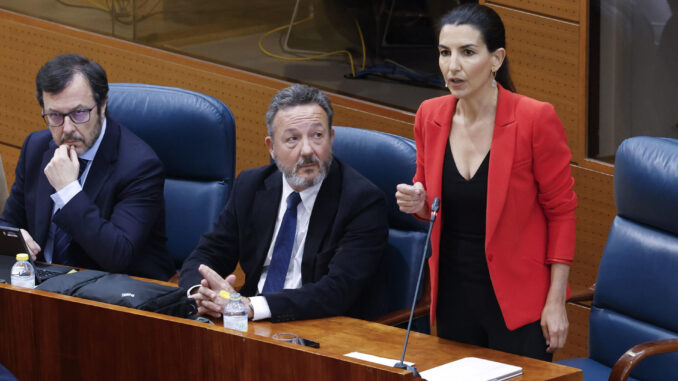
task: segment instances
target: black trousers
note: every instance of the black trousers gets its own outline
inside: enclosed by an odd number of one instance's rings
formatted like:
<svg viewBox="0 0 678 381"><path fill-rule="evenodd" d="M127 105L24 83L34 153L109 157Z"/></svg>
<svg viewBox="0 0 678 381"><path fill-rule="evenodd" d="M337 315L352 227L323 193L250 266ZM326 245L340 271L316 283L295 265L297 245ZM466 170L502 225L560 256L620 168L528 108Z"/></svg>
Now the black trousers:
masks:
<svg viewBox="0 0 678 381"><path fill-rule="evenodd" d="M512 331L507 329L491 283L459 280L456 276L444 276L450 274L441 274L439 286L438 301L436 316L437 320L437 333L439 337L455 341L489 348L547 361L552 361L552 354L546 352L547 345L539 321L524 326Z"/></svg>

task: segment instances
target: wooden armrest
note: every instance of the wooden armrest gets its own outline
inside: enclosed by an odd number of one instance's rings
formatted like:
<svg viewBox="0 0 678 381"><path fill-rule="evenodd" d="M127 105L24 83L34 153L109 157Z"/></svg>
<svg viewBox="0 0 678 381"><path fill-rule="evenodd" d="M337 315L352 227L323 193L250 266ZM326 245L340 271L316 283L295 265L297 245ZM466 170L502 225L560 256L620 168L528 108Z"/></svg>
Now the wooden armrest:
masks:
<svg viewBox="0 0 678 381"><path fill-rule="evenodd" d="M406 308L398 310L392 312L375 319L375 322L382 324L393 326L408 322L410 312L410 308ZM414 314L414 319L429 315L430 303L426 302L423 304L421 300L415 307ZM422 301L424 298L422 295Z"/></svg>
<svg viewBox="0 0 678 381"><path fill-rule="evenodd" d="M572 293L571 297L566 301L569 303L573 303L592 302L595 289L595 284L588 287L580 286L572 286L571 289Z"/></svg>
<svg viewBox="0 0 678 381"><path fill-rule="evenodd" d="M168 282L176 284L178 284L179 277L180 273L177 271L168 281Z"/></svg>
<svg viewBox="0 0 678 381"><path fill-rule="evenodd" d="M626 381L634 368L638 363L647 357L658 354L674 352L678 352L678 339L664 339L643 343L636 345L624 353L615 364L609 376L609 381Z"/></svg>

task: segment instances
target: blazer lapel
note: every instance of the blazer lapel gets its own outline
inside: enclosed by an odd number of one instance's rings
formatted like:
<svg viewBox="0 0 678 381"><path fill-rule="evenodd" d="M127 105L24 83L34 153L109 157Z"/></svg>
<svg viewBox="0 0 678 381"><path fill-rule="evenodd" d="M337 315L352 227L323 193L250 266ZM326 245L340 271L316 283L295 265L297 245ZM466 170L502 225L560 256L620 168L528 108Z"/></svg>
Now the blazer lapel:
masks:
<svg viewBox="0 0 678 381"><path fill-rule="evenodd" d="M55 191L49 182L44 172L44 169L53 156L57 146L52 140L49 144L49 148L43 155L42 165L40 166L41 172L39 176L35 212L35 217L36 231L34 232L34 239L42 248L45 245L51 221L52 212L54 204L50 196Z"/></svg>
<svg viewBox="0 0 678 381"><path fill-rule="evenodd" d="M251 213L250 212L249 228L251 228L251 234L248 234L247 242L258 242L254 245L254 255L252 258L253 268L253 274L248 274L247 279L251 279L255 282L252 289L256 291L256 284L259 280L268 251L270 247L277 217L278 209L282 192L282 176L280 172L275 169L264 181L264 188L256 192Z"/></svg>
<svg viewBox="0 0 678 381"><path fill-rule="evenodd" d="M84 192L89 196L91 200L95 200L100 191L113 171L113 163L117 161L119 151L120 133L121 135L120 126L108 117L105 134L103 138L92 163L83 188Z"/></svg>
<svg viewBox="0 0 678 381"><path fill-rule="evenodd" d="M302 263L302 284L313 281L315 257L320 251L322 243L334 220L334 217L337 212L342 184L342 176L341 165L335 157L332 164L327 178L323 181L313 208L306 237ZM321 248L323 249L330 249L332 248Z"/></svg>
<svg viewBox="0 0 678 381"><path fill-rule="evenodd" d="M441 197L442 193L442 179L443 173L444 155L449 137L452 119L456 106L457 100L454 96L449 96L450 101L445 103L434 116L432 120L435 130L428 134L425 143L429 153L426 164L427 170L426 177L428 186L432 186L432 189L427 189L430 198L428 202L432 202L434 197ZM428 179L439 179L436 181L428 181ZM442 155L437 153L443 153Z"/></svg>
<svg viewBox="0 0 678 381"><path fill-rule="evenodd" d="M500 86L494 127L489 166L486 221L486 249L496 229L506 198L511 172L515 150L516 134L515 111L515 98L512 93Z"/></svg>

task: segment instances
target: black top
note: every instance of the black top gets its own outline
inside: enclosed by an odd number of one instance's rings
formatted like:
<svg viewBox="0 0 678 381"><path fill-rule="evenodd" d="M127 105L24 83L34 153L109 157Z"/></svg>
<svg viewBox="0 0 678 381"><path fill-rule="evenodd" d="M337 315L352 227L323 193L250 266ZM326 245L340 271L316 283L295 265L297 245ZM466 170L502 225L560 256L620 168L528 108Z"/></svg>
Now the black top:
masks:
<svg viewBox="0 0 678 381"><path fill-rule="evenodd" d="M486 223L487 184L489 164L489 152L472 178L467 180L459 173L448 141L445 154L443 168L442 195L442 228L440 254L440 274L449 274L458 279L490 283L484 248Z"/></svg>

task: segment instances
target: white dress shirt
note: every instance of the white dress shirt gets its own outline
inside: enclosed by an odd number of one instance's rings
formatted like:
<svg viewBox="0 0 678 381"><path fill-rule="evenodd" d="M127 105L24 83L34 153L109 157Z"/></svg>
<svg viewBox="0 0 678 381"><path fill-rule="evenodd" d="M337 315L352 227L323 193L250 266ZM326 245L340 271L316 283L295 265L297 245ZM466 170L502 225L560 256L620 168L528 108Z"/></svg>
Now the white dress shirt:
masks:
<svg viewBox="0 0 678 381"><path fill-rule="evenodd" d="M293 289L300 288L302 284L301 271L301 267L306 237L313 208L315 201L322 183L322 182L299 192L301 200L297 207L297 220L294 244L291 255L290 262L284 285L284 289ZM261 293L263 289L268 271L277 237L287 206L287 198L294 191L282 174L283 178L282 195L274 230L273 238L271 242L258 285L258 292ZM271 312L265 297L261 296L255 296L250 298L254 313L253 320L257 320L266 319L271 317Z"/></svg>

